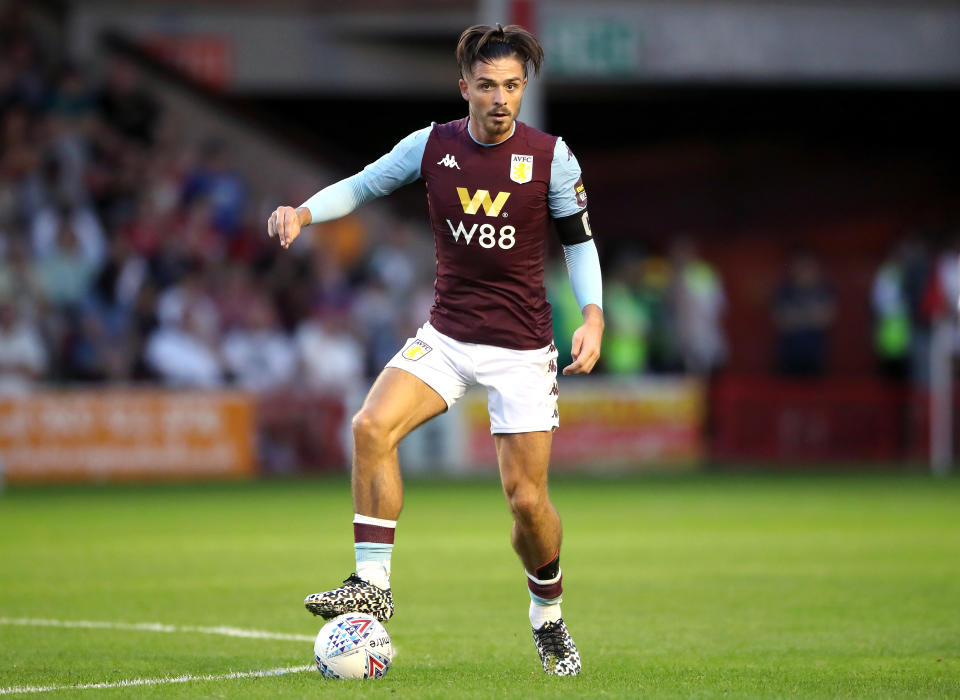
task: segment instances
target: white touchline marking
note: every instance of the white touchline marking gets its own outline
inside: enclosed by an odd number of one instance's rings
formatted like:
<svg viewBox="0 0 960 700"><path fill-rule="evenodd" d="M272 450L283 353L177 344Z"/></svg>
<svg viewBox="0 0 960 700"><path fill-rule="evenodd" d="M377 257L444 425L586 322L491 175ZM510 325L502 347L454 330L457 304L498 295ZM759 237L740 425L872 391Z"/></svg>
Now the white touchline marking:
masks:
<svg viewBox="0 0 960 700"><path fill-rule="evenodd" d="M110 629L130 631L141 631L171 633L197 633L219 635L234 637L306 642L315 641L313 636L243 629L223 626L212 627L171 625L159 623L134 623L99 621L65 620L34 618L14 618L0 617L0 625L6 625L32 627L53 627L99 629Z"/></svg>
<svg viewBox="0 0 960 700"><path fill-rule="evenodd" d="M275 676L309 671L315 668L311 665L239 672L235 672L219 675L192 675L188 674L179 676L147 679L134 679L109 682L69 685L41 686L20 686L5 688L0 688L0 695L50 692L64 690L97 689L106 689L155 685L185 683L193 681L214 681Z"/></svg>

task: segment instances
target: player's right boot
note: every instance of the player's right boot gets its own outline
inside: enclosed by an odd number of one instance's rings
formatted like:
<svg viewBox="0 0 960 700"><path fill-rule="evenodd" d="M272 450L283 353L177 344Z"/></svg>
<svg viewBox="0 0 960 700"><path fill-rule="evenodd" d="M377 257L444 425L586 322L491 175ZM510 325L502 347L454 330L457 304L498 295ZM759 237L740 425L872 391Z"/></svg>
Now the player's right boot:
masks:
<svg viewBox="0 0 960 700"><path fill-rule="evenodd" d="M319 615L326 619L349 613L361 613L371 615L381 622L387 621L394 613L394 605L391 589L382 589L362 579L356 573L352 573L341 586L332 590L307 596L304 602L306 609L315 615Z"/></svg>

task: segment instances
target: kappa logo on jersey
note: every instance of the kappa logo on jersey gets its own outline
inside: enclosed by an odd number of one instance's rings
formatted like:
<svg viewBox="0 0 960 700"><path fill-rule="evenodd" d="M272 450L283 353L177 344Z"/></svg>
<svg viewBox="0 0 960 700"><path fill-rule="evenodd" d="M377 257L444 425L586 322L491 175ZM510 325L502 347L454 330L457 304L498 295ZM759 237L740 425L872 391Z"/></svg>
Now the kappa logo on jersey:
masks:
<svg viewBox="0 0 960 700"><path fill-rule="evenodd" d="M494 217L498 216L510 195L510 192L499 192L495 199L491 199L489 191L481 189L476 191L472 196L466 188L456 187L464 213L472 215L477 213L481 206L488 217Z"/></svg>
<svg viewBox="0 0 960 700"><path fill-rule="evenodd" d="M411 361L415 361L420 359L432 350L431 346L418 339L414 339L412 343L405 348L402 353L402 357Z"/></svg>
<svg viewBox="0 0 960 700"><path fill-rule="evenodd" d="M511 154L510 179L515 182L522 184L530 182L532 178L533 166L533 155L527 155Z"/></svg>
<svg viewBox="0 0 960 700"><path fill-rule="evenodd" d="M459 170L461 169L456 160L454 156L448 153L441 160L437 162L437 165L443 165L449 168L455 168Z"/></svg>

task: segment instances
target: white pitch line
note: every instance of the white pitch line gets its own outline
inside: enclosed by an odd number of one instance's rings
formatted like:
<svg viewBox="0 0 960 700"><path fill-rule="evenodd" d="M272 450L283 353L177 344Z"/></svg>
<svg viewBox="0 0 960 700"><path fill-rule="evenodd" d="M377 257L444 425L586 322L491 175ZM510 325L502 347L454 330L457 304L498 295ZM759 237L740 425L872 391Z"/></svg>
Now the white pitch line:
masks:
<svg viewBox="0 0 960 700"><path fill-rule="evenodd" d="M14 618L0 617L0 625L35 627L48 627L102 629L172 633L200 633L233 637L305 642L312 642L316 638L312 636L244 629L222 626L212 627L171 625L159 623L134 623L99 621L45 619L39 618Z"/></svg>
<svg viewBox="0 0 960 700"><path fill-rule="evenodd" d="M231 673L219 675L192 675L188 674L179 676L147 679L137 679L86 684L43 686L21 686L5 688L0 688L0 695L38 693L66 690L107 689L168 684L175 684L196 681L214 681L275 676L309 671L315 668L311 665Z"/></svg>

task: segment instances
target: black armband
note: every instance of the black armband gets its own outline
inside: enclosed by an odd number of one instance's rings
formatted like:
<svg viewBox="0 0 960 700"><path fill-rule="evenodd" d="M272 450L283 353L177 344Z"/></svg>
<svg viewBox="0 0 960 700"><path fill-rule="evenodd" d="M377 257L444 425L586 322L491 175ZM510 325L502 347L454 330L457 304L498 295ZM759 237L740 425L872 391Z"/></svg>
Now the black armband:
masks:
<svg viewBox="0 0 960 700"><path fill-rule="evenodd" d="M587 209L586 208L574 214L566 217L555 219L556 227L560 241L564 245L572 245L585 242L591 240L592 236Z"/></svg>

